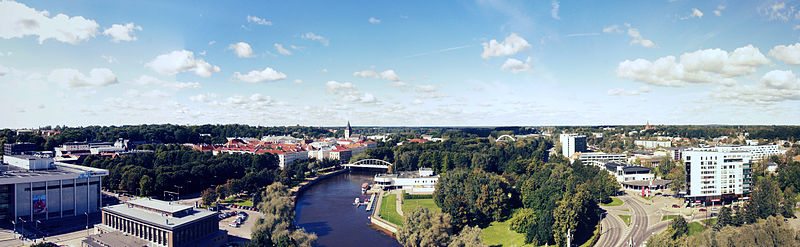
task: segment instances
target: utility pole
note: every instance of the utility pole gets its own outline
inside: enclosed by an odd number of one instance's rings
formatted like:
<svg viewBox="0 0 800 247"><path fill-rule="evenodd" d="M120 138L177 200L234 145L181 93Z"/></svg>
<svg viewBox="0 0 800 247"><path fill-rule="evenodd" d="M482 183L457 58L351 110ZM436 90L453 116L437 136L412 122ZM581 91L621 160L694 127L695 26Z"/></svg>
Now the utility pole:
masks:
<svg viewBox="0 0 800 247"><path fill-rule="evenodd" d="M570 230L568 230L566 234L567 242L567 247L571 247L571 241L572 235Z"/></svg>

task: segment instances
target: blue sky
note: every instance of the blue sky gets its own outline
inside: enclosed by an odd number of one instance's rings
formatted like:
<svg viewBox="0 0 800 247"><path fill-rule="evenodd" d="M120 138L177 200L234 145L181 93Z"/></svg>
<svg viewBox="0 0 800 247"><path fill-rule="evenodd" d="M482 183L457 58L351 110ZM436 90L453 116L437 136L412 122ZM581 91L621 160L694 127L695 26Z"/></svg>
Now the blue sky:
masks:
<svg viewBox="0 0 800 247"><path fill-rule="evenodd" d="M800 3L791 1L569 1L385 1L363 2L327 1L261 1L229 3L184 1L0 1L0 89L3 93L0 127L76 126L157 123L190 124L238 123L269 126L297 124L315 126L343 125L348 119L355 125L415 126L514 125L562 125L651 124L797 124L800 119L800 42Z"/></svg>

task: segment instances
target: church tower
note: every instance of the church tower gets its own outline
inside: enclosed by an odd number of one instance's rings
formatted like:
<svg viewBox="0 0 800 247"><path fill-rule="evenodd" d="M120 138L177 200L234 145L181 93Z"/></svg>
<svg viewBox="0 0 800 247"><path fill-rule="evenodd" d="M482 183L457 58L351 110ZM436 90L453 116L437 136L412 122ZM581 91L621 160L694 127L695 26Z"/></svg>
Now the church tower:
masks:
<svg viewBox="0 0 800 247"><path fill-rule="evenodd" d="M348 120L347 126L345 130L344 136L345 134L345 139L350 139L352 131L351 128L349 121Z"/></svg>

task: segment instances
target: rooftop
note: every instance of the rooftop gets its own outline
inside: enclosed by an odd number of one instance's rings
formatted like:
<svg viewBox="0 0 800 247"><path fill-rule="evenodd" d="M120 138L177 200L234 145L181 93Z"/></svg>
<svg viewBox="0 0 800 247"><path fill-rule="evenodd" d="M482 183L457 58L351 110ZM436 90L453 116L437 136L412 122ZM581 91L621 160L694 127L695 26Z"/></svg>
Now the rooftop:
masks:
<svg viewBox="0 0 800 247"><path fill-rule="evenodd" d="M54 179L71 179L63 177L64 176L69 176L72 178L76 178L87 175L92 176L104 176L108 174L107 170L69 164L59 162L55 162L53 168L49 169L31 170L9 165L0 165L0 184L5 184L25 182L36 182L48 180L48 177L55 176L62 176L60 177ZM32 179L38 181L31 181L31 178L40 178L38 179Z"/></svg>
<svg viewBox="0 0 800 247"><path fill-rule="evenodd" d="M118 231L111 232L92 235L88 237L85 240L81 241L91 247L103 247L107 246L130 247L143 247L148 246L148 242L144 240L128 235Z"/></svg>
<svg viewBox="0 0 800 247"><path fill-rule="evenodd" d="M152 209L163 212L174 213L178 212L192 208L192 206L168 202L167 201L155 200L148 198L140 198L131 200L125 202L143 207Z"/></svg>
<svg viewBox="0 0 800 247"><path fill-rule="evenodd" d="M121 215L140 221L153 225L168 229L174 229L186 224L211 216L218 214L213 211L193 209L193 207L188 206L189 213L181 217L164 216L164 215L152 211L148 211L143 209L129 206L126 204L119 204L115 205L103 207L102 210L116 214Z"/></svg>

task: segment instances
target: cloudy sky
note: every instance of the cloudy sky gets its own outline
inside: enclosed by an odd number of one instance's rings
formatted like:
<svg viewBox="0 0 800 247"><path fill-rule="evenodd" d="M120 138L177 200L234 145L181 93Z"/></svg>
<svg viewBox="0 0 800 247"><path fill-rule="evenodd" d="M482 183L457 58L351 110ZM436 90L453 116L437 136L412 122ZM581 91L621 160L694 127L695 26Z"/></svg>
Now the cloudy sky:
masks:
<svg viewBox="0 0 800 247"><path fill-rule="evenodd" d="M178 1L0 1L0 127L72 126L159 123L187 124L232 123L271 126L279 125L342 126L349 120L355 125L419 126L486 125L556 125L657 124L800 124L800 2L768 1L569 1L380 1L374 2L314 1L246 2L224 5L214 2Z"/></svg>

